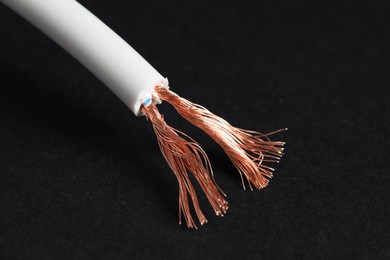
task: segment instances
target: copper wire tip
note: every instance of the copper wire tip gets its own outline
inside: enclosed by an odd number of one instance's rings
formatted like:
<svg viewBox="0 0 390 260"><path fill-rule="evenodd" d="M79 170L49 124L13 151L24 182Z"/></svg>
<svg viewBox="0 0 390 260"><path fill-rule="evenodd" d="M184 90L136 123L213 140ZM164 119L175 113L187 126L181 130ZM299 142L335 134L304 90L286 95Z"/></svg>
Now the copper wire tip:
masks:
<svg viewBox="0 0 390 260"><path fill-rule="evenodd" d="M191 199L192 204L198 219L201 225L207 223L207 220L200 208L196 193L190 179L189 173L192 173L193 177L197 180L204 192L216 215L220 215L225 214L228 208L228 204L224 197L225 195L217 185L216 185L209 159L203 149L192 138L180 131L171 127L165 122L164 118L159 112L156 106L152 104L147 107L142 106L142 111L152 124L161 151L168 164L176 176L179 186L179 224L181 224L181 218L183 214L188 228L197 228L191 213L190 204L189 200Z"/></svg>
<svg viewBox="0 0 390 260"><path fill-rule="evenodd" d="M156 86L155 90L161 100L166 101L172 105L180 115L192 124L201 129L219 144L233 163L240 173L243 187L245 189L244 175L251 190L253 185L257 189L261 189L267 186L269 182L269 178L273 176L274 169L263 163L278 163L283 155L284 147L285 143L278 141L271 141L270 136L288 129L283 129L265 134L259 132L242 129L230 125L227 121L212 113L205 108L197 104L191 102L179 96L168 89Z"/></svg>

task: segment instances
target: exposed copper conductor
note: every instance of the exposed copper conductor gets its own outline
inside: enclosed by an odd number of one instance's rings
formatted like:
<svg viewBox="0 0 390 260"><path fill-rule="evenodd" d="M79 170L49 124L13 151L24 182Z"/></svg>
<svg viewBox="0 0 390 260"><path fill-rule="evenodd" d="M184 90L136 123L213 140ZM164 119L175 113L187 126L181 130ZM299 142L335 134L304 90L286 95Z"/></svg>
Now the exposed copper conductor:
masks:
<svg viewBox="0 0 390 260"><path fill-rule="evenodd" d="M202 226L207 220L200 208L197 196L194 188L192 184L188 173L191 172L202 188L215 212L216 215L223 216L226 212L228 208L228 204L224 197L225 195L216 184L213 176L213 172L208 157L200 145L187 135L178 130L173 128L166 124L163 117L159 112L156 106L152 104L147 107L142 107L142 111L153 126L158 142L161 151L167 162L177 178L179 186L179 224L181 224L181 216L183 212L188 228L197 228L196 224L192 217L189 200L190 197L196 214Z"/></svg>
<svg viewBox="0 0 390 260"><path fill-rule="evenodd" d="M244 175L251 190L253 185L257 189L261 189L267 186L269 182L268 179L272 177L274 169L263 164L266 162L273 162L278 163L283 154L284 147L284 142L270 140L269 136L278 132L286 130L284 129L266 134L242 129L234 127L225 120L214 114L202 106L193 103L183 98L166 88L156 87L155 90L160 98L174 106L178 113L192 124L201 129L206 133L220 145L238 170L241 176L243 187L245 190Z"/></svg>

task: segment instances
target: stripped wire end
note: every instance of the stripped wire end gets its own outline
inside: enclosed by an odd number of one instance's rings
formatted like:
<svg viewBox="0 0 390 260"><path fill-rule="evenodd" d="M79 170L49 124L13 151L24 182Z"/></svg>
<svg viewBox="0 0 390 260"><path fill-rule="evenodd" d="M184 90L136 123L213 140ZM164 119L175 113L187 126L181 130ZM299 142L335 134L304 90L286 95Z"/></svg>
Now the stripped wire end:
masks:
<svg viewBox="0 0 390 260"><path fill-rule="evenodd" d="M261 189L267 186L269 182L269 178L273 176L274 169L263 164L270 162L278 163L283 155L284 146L285 142L275 141L271 141L269 137L278 132L287 130L287 128L266 134L234 127L225 120L199 105L191 102L179 96L175 93L166 88L156 86L155 90L161 100L166 101L172 105L180 115L192 124L205 132L221 146L229 158L233 163L240 173L243 187L245 189L244 177L245 177L251 190L253 190L252 186L257 189Z"/></svg>
<svg viewBox="0 0 390 260"><path fill-rule="evenodd" d="M171 127L165 122L164 118L159 112L155 104L151 104L147 106L142 106L142 111L146 117L152 124L160 149L168 164L176 176L179 184L179 224L181 224L181 218L183 213L188 228L197 228L194 220L191 214L189 199L191 199L197 217L201 225L207 223L207 219L201 211L196 193L189 176L189 172L193 174L194 178L198 181L212 207L216 215L221 216L227 212L228 204L224 197L226 196L216 184L213 176L213 172L208 157L200 145L187 135L180 131Z"/></svg>

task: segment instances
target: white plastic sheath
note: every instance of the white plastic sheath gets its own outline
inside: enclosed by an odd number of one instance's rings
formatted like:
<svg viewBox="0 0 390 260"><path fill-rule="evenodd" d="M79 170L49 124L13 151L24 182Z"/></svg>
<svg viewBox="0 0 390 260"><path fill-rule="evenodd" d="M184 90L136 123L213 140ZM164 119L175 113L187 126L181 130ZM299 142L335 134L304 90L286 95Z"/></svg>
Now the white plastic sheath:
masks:
<svg viewBox="0 0 390 260"><path fill-rule="evenodd" d="M0 0L33 24L65 49L87 68L118 96L136 115L140 115L140 106L144 103L149 105L153 92L153 88L157 85L168 87L168 81L128 44L105 24L75 0Z"/></svg>

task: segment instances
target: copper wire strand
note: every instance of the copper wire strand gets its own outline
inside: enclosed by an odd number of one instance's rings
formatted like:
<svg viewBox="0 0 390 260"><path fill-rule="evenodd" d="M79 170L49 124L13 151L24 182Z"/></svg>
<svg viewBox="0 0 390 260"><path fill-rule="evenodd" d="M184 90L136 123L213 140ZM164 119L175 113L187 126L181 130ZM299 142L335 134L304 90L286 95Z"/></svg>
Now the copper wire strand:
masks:
<svg viewBox="0 0 390 260"><path fill-rule="evenodd" d="M192 124L204 131L222 147L229 158L235 166L240 174L243 188L246 189L244 178L246 178L249 188L253 190L252 185L257 189L261 189L267 186L269 182L269 178L273 176L274 169L263 164L266 162L278 163L283 155L284 147L284 142L270 140L270 136L288 129L282 129L266 134L234 127L225 120L209 111L209 110L202 106L191 102L168 89L157 86L155 90L161 100L166 101L172 105L180 115Z"/></svg>
<svg viewBox="0 0 390 260"><path fill-rule="evenodd" d="M194 220L191 214L190 204L189 200L191 199L192 204L198 219L201 225L207 223L207 220L200 208L198 199L196 193L189 176L190 171L199 183L204 192L216 215L223 216L226 212L228 208L228 204L224 197L225 195L216 184L210 162L206 154L199 144L187 135L180 131L171 127L167 124L155 105L140 108L152 125L161 151L168 164L176 176L178 181L179 189L179 224L181 224L181 217L184 216L188 228L197 228Z"/></svg>

